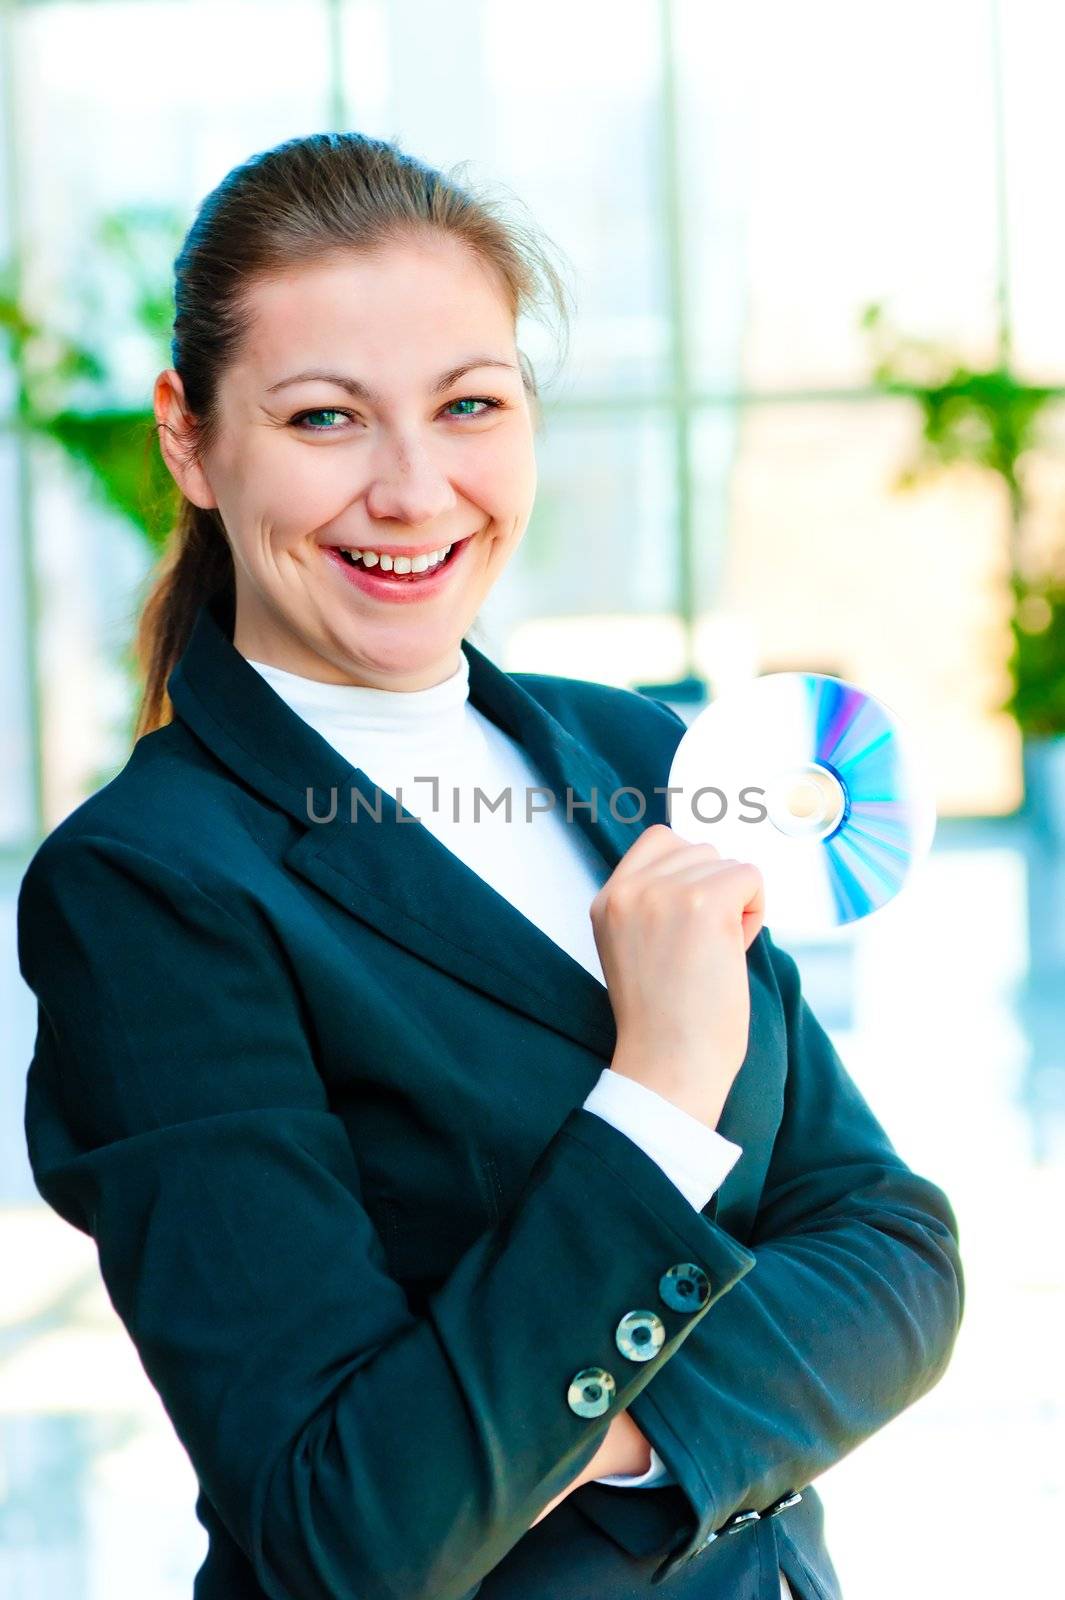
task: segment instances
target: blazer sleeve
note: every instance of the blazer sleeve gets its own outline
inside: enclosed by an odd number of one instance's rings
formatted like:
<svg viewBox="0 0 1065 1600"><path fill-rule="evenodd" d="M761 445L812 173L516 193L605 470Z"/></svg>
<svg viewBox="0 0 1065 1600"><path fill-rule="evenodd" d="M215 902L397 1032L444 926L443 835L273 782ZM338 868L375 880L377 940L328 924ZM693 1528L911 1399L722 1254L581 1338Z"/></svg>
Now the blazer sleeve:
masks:
<svg viewBox="0 0 1065 1600"><path fill-rule="evenodd" d="M576 1104L540 1154L512 1210L471 1244L417 1317L394 1278L364 1202L353 1144L314 1062L313 1029L273 931L217 884L202 887L127 840L59 830L40 846L23 879L18 900L19 969L38 999L37 1036L26 1084L25 1127L32 1170L41 1195L66 1221L95 1238L104 1285L208 1497L272 1600L465 1600L596 1452L609 1425L720 1309L755 1259L749 1251L691 1205L655 1162L613 1125ZM664 1325L662 1346L645 1361L622 1353L618 1324L632 1309L652 1309ZM705 1353L688 1370L705 1404L709 1370ZM677 1298L676 1264L699 1268L681 1275L697 1300Z"/></svg>
<svg viewBox="0 0 1065 1600"><path fill-rule="evenodd" d="M750 1240L756 1263L709 1318L701 1319L679 1353L628 1409L650 1443L667 1460L688 1504L679 1511L655 1580L660 1581L697 1554L741 1510L772 1511L934 1386L948 1364L963 1312L964 1292L956 1218L943 1190L905 1165L857 1088L802 993L797 963L765 930L760 935L774 972L786 1023L788 1058L784 1108ZM731 1535L751 1524L731 1521Z"/></svg>

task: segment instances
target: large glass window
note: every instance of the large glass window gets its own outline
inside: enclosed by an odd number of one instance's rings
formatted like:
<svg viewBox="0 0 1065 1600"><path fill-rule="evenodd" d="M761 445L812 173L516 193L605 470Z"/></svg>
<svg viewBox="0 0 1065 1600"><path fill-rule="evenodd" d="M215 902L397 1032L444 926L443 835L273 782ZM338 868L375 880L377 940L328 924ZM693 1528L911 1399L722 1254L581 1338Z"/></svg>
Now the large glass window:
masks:
<svg viewBox="0 0 1065 1600"><path fill-rule="evenodd" d="M72 0L14 6L9 18L7 238L21 268L27 306L57 329L106 350L116 405L147 405L159 355L129 325L129 282L98 243L100 220L128 208L168 207L181 225L230 165L283 138L337 121L401 141L411 151L514 199L557 245L577 304L568 363L557 375L551 333L530 319L520 338L547 383L538 498L526 540L484 612L489 635L505 661L531 625L568 617L567 671L595 676L598 657L580 638L603 615L629 633L628 680L659 677L665 663L642 619L698 618L696 665L715 689L732 675L736 628L754 630L762 664L801 667L825 660L895 702L935 749L943 807L962 813L1009 811L1020 800L1018 747L982 686L969 697L959 735L956 686L998 684L1008 642L992 593L1001 574L994 485L898 498L892 480L916 445L916 414L869 405L870 347L858 324L864 306L886 299L899 325L946 340L974 362L994 353L1000 236L1006 220L1017 289L1018 348L1033 372L1054 366L1046 208L1026 202L1046 158L1026 96L1045 34L1032 5L1010 8L1003 52L1008 134L1001 174L1018 199L1002 217L996 137L993 13L956 0L928 11L913 0L874 13L831 0L809 13L775 5L723 8L685 0L624 0L605 25L600 5L551 0L529 19L499 0L443 8L412 0L303 4L265 0ZM25 778L0 820L9 841L29 838L36 763L41 773L41 826L52 827L128 749L129 675L116 667L150 555L139 535L98 503L57 446L9 452L0 480L8 519L3 741ZM941 556L965 546L965 574L936 596L937 628L927 627L928 587ZM921 646L896 661L857 644L894 627ZM928 525L923 572L882 530ZM805 491L789 503L804 439L811 439ZM879 609L881 579L897 591L890 620ZM789 572L785 617L776 573ZM990 621L971 627L969 598Z"/></svg>

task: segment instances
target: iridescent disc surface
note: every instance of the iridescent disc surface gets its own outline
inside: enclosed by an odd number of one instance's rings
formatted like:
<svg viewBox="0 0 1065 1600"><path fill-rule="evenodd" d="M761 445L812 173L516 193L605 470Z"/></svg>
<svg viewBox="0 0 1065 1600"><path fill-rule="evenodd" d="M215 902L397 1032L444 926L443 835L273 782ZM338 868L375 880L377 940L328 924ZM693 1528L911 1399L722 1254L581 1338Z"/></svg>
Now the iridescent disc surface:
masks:
<svg viewBox="0 0 1065 1600"><path fill-rule="evenodd" d="M766 923L772 932L802 936L826 933L869 916L897 895L931 847L936 825L935 794L912 737L883 703L851 683L825 674L785 672L764 675L724 693L697 715L681 739L670 768L669 818L672 829L687 841L712 843L722 856L753 862L763 872Z"/></svg>

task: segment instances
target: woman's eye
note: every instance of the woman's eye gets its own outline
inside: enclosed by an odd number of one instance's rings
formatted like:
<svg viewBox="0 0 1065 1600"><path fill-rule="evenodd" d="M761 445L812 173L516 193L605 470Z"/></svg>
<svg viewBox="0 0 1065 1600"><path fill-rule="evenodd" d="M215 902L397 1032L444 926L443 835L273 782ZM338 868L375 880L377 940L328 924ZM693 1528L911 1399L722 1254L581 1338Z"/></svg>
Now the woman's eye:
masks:
<svg viewBox="0 0 1065 1600"><path fill-rule="evenodd" d="M482 405L490 410L499 408L503 404L500 400L490 397L467 397L450 403L444 410L450 410L452 406L461 406ZM484 415L484 412L467 412L462 415L473 417Z"/></svg>
<svg viewBox="0 0 1065 1600"><path fill-rule="evenodd" d="M308 418L336 417L347 416L348 413L332 408L321 408L315 410L311 410L300 413L291 419L293 424L305 428L305 431L336 431L335 429L314 424L306 428L306 422Z"/></svg>

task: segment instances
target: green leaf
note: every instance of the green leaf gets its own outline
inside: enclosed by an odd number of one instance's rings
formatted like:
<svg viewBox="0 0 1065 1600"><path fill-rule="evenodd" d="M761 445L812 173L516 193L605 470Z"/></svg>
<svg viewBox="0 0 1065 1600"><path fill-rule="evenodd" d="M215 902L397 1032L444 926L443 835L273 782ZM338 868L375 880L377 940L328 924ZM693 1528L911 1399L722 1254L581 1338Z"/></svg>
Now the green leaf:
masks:
<svg viewBox="0 0 1065 1600"><path fill-rule="evenodd" d="M155 435L155 414L141 410L87 413L61 412L48 419L41 429L62 446L69 458L85 469L88 481L102 503L124 515L142 531L155 551L160 549L177 516L179 500L177 488L161 457Z"/></svg>

